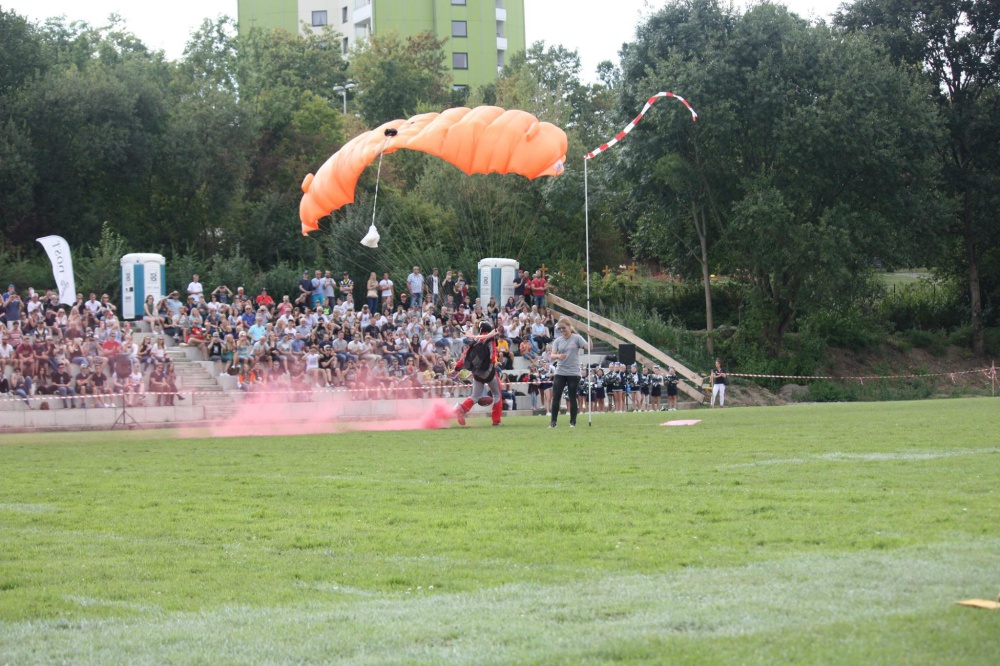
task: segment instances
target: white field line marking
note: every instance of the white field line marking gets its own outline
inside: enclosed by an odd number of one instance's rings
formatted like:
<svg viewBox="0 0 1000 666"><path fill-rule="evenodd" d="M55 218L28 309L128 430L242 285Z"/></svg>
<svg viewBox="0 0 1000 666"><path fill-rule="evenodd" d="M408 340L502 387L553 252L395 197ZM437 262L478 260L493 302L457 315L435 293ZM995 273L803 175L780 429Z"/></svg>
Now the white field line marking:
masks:
<svg viewBox="0 0 1000 666"><path fill-rule="evenodd" d="M338 585L333 571L328 590L303 589L303 604L269 608L225 607L189 612L155 612L118 618L48 620L0 623L0 652L5 662L22 664L71 662L75 664L246 663L438 664L563 661L569 663L617 646L680 635L697 640L794 630L801 633L838 622L860 626L888 616L946 613L955 599L981 594L1000 577L1000 538L947 543L903 550L792 558L730 568L690 569L662 574L617 576L558 585L520 583L472 592L444 593L419 585L408 590L365 597Z"/></svg>
<svg viewBox="0 0 1000 666"><path fill-rule="evenodd" d="M26 503L0 503L0 512L31 514L36 514L55 513L59 511L58 507L48 504Z"/></svg>
<svg viewBox="0 0 1000 666"><path fill-rule="evenodd" d="M807 464L820 461L837 462L874 462L897 461L922 461L946 458L995 454L1000 453L1000 449L996 448L988 449L961 449L937 451L909 451L894 453L857 453L831 452L803 458L794 458L761 460L747 463L719 466L718 469L731 469L775 465L788 465Z"/></svg>

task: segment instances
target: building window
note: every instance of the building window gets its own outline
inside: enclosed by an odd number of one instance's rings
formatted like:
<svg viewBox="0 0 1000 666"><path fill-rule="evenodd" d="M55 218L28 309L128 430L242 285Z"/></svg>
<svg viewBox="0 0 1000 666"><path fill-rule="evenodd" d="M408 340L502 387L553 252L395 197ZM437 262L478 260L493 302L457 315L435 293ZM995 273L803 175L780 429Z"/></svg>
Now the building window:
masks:
<svg viewBox="0 0 1000 666"><path fill-rule="evenodd" d="M467 70L469 66L468 53L455 52L457 53L453 53L453 69L460 70Z"/></svg>
<svg viewBox="0 0 1000 666"><path fill-rule="evenodd" d="M348 54L349 48L349 41L346 37L342 39L342 54L346 56Z"/></svg>
<svg viewBox="0 0 1000 666"><path fill-rule="evenodd" d="M312 11L312 27L318 27L327 25L327 11Z"/></svg>
<svg viewBox="0 0 1000 666"><path fill-rule="evenodd" d="M463 21L453 20L451 23L452 27L451 34L452 37L467 37L467 22Z"/></svg>
<svg viewBox="0 0 1000 666"><path fill-rule="evenodd" d="M502 71L502 70L505 65L505 51L497 51L497 62L498 70Z"/></svg>
<svg viewBox="0 0 1000 666"><path fill-rule="evenodd" d="M348 6L347 8L346 6L342 8L342 23L347 23L349 19L348 16Z"/></svg>
<svg viewBox="0 0 1000 666"><path fill-rule="evenodd" d="M454 5L463 6L467 5L466 0L451 0L451 4Z"/></svg>
<svg viewBox="0 0 1000 666"><path fill-rule="evenodd" d="M453 87L453 91L458 93L467 94L469 86L460 84L454 84Z"/></svg>

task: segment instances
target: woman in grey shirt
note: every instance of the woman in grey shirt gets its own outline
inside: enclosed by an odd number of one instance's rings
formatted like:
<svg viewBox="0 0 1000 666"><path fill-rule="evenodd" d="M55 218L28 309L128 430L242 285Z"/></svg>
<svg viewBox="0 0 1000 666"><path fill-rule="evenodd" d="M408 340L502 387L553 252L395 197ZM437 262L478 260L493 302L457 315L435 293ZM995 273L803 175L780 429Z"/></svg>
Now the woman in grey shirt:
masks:
<svg viewBox="0 0 1000 666"><path fill-rule="evenodd" d="M558 362L553 379L550 429L556 427L563 390L568 387L568 403L571 429L575 427L578 410L577 397L580 379L580 351L589 352L588 342L575 332L570 321L564 317L557 322L555 329L556 334L552 344L552 360Z"/></svg>

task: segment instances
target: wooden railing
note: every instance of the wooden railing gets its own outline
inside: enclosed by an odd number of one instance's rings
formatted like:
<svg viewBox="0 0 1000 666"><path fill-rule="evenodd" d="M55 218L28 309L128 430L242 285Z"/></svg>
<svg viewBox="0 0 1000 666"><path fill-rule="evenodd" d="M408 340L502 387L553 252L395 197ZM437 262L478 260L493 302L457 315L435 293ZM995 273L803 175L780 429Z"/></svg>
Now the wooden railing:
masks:
<svg viewBox="0 0 1000 666"><path fill-rule="evenodd" d="M683 381L678 383L679 389L698 401L703 403L705 396L701 389L703 377L639 337L630 329L618 323L590 312L590 333L592 337L610 344L616 348L622 343L635 344L637 360L647 366L658 364L664 367L670 366L674 367L678 375L694 384ZM580 334L586 329L587 310L550 292L545 296L548 306L573 320Z"/></svg>

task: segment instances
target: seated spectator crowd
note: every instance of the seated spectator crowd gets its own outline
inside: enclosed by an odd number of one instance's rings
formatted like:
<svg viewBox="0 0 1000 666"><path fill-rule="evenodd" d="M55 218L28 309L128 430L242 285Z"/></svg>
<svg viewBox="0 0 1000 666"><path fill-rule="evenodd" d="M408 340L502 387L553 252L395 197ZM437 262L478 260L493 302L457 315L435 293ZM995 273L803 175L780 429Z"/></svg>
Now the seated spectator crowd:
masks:
<svg viewBox="0 0 1000 666"><path fill-rule="evenodd" d="M380 280L373 272L366 283L363 300L346 272L338 282L329 271L304 272L294 294L273 297L265 288L255 298L221 285L208 292L195 274L184 295L174 290L157 302L152 295L143 302L143 319L150 324L152 335L136 336L130 322L121 322L107 295L78 296L74 305L59 304L58 293L48 290L43 296L30 289L24 302L12 284L3 298L0 335L1 393L16 396L31 406L32 395L52 395L68 407L107 406L118 393L126 406L140 404L171 405L179 398L176 376L165 349L167 335L180 345L198 348L203 359L216 362L219 374L235 376L241 390L306 393L317 388L348 389L354 399L451 395L457 385L469 384L468 373L455 370L465 337L473 336L476 322L487 318L502 334L498 341L500 369L512 370L515 355L546 361L556 321L544 304L544 295L523 290L503 304L471 297L462 271L448 271L442 279L437 268L424 278L416 266L399 292L386 272Z"/></svg>
<svg viewBox="0 0 1000 666"><path fill-rule="evenodd" d="M135 342L132 324L118 320L116 309L105 293L99 300L93 292L87 301L79 293L72 307L59 303L58 293L48 290L43 296L29 288L26 301L17 293L14 285L9 285L0 308L0 393L21 399L31 409L34 396L51 396L65 407L113 407L116 403L124 406L155 405L173 405L175 400L184 400L178 393L176 376L167 356L164 341L146 337L140 344ZM47 410L51 401L44 398L35 402Z"/></svg>

